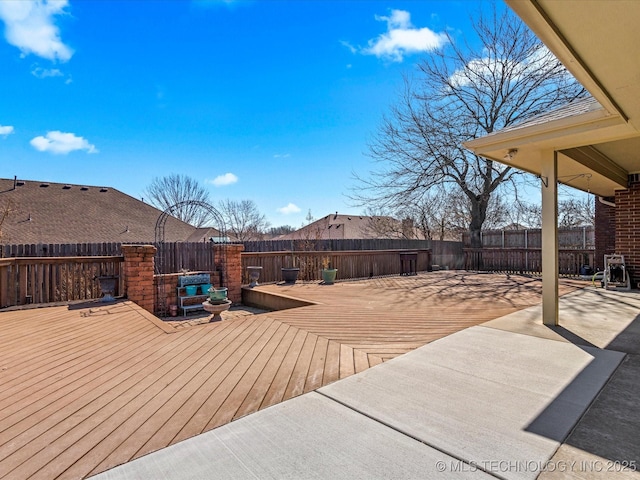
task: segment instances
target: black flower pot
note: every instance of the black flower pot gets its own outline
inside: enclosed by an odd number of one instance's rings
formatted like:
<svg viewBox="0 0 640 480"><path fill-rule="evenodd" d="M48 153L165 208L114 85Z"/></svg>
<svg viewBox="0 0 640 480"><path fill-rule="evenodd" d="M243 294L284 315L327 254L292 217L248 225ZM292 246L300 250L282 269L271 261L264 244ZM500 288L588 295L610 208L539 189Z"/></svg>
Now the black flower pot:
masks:
<svg viewBox="0 0 640 480"><path fill-rule="evenodd" d="M294 284L297 280L300 268L283 268L281 269L282 273L282 277L284 282L288 284Z"/></svg>

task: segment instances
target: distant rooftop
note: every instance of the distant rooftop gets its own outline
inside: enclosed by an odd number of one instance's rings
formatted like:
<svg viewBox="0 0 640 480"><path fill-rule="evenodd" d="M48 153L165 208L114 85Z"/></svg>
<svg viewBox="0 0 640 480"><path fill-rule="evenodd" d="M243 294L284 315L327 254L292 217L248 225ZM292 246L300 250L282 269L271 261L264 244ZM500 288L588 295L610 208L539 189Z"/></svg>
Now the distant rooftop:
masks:
<svg viewBox="0 0 640 480"><path fill-rule="evenodd" d="M2 234L1 243L26 244L48 243L153 242L155 238L155 228L157 220L162 212L154 207L113 188L102 186L79 185L15 179L0 179L0 209L8 208L9 213L1 227ZM185 241L195 232L196 228L174 217L168 217L165 229L165 241Z"/></svg>

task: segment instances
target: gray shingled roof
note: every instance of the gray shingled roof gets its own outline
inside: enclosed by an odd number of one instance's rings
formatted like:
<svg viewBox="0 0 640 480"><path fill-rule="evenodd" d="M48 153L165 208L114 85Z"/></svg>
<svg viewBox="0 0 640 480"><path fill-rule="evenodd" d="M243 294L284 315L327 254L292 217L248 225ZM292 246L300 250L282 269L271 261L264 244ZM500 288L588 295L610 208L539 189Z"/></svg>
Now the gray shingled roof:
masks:
<svg viewBox="0 0 640 480"><path fill-rule="evenodd" d="M520 123L509 126L485 136L487 137L512 131L543 124L587 113L591 111L599 110L603 108L595 98L591 97L578 99L561 107L530 118Z"/></svg>
<svg viewBox="0 0 640 480"><path fill-rule="evenodd" d="M14 187L14 179L0 179L0 209L10 204L10 213L2 226L2 237L0 242L4 244L35 244L42 243L153 242L155 238L155 228L157 220L162 212L154 207L115 189L95 186L69 185L28 180ZM169 217L165 225L165 241L184 241L192 235L196 228L173 217Z"/></svg>

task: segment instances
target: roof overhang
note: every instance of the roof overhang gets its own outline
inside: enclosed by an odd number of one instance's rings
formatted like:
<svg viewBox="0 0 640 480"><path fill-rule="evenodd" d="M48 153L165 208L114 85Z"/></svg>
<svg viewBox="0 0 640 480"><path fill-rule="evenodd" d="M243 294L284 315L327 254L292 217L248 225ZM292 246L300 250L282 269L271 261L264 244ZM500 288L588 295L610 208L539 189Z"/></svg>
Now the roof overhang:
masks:
<svg viewBox="0 0 640 480"><path fill-rule="evenodd" d="M633 0L621 0L616 2L571 0L506 0L507 4L512 8L600 104L598 108L567 117L507 130L465 143L475 154L540 175L542 152L558 151L558 174L561 182L603 196L611 196L616 189L626 188L628 174L640 172L640 64L637 60L640 47L640 30L637 26L637 20L640 16L640 2Z"/></svg>

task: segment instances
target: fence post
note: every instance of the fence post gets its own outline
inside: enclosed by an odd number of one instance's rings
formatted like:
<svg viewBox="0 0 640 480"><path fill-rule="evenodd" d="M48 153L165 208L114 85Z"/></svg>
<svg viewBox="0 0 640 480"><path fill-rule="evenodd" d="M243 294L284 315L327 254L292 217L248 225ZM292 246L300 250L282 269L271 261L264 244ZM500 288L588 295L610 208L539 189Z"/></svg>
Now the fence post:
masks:
<svg viewBox="0 0 640 480"><path fill-rule="evenodd" d="M528 253L528 230L524 230L524 237L525 257L525 270L528 274L529 270Z"/></svg>
<svg viewBox="0 0 640 480"><path fill-rule="evenodd" d="M151 245L122 245L122 250L124 257L124 266L123 270L124 282L124 295L130 300L134 302L147 311L154 313L154 259L157 249Z"/></svg>

